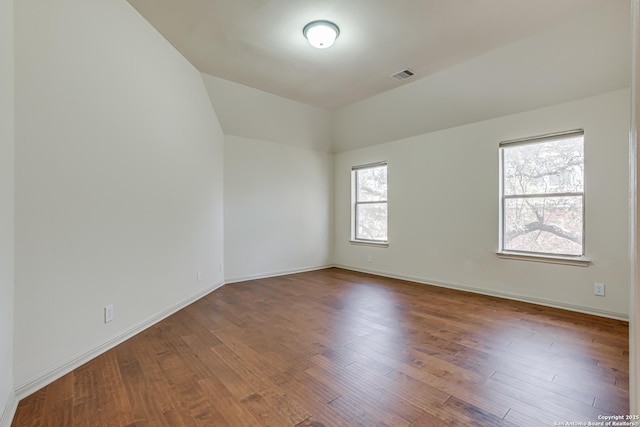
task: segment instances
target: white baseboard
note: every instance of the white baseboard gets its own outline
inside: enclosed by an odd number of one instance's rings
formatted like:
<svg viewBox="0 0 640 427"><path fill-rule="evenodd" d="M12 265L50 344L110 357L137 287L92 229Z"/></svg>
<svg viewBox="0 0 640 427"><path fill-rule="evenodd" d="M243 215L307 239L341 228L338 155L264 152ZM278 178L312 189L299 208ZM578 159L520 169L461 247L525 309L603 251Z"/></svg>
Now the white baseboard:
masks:
<svg viewBox="0 0 640 427"><path fill-rule="evenodd" d="M465 285L445 282L417 277L366 269L363 269L339 264L335 264L334 267L386 277L452 289L490 296L556 308L624 321L629 321L629 316L626 314L569 304L562 302L544 299L506 292L496 291Z"/></svg>
<svg viewBox="0 0 640 427"><path fill-rule="evenodd" d="M0 427L10 427L14 417L18 404L18 400L14 392L11 392L9 396L5 406L0 417Z"/></svg>
<svg viewBox="0 0 640 427"><path fill-rule="evenodd" d="M224 282L219 282L198 293L191 296L185 299L165 310L141 322L128 330L89 350L75 358L34 378L19 386L15 390L15 397L18 401L26 397L93 359L98 356L164 319L190 304L196 301L224 285Z"/></svg>
<svg viewBox="0 0 640 427"><path fill-rule="evenodd" d="M306 267L281 271L267 273L263 273L246 276L225 279L225 284L228 284L246 281L280 276L313 271L320 270L329 268L334 267L333 263L328 265L326 265L311 267Z"/></svg>
<svg viewBox="0 0 640 427"><path fill-rule="evenodd" d="M322 265L324 266L309 267L233 278L216 284L180 302L158 314L136 325L128 330L89 350L75 358L57 367L36 376L22 385L17 386L13 395L13 411L17 406L18 401L28 396L98 356L162 320L217 289L226 284L244 281L285 275L318 270L329 268L334 265ZM13 419L13 413L9 417L6 410L4 411L2 421L6 418ZM0 427L5 427L3 423Z"/></svg>
<svg viewBox="0 0 640 427"><path fill-rule="evenodd" d="M358 268L339 264L326 265L252 275L243 277L230 278L184 300L133 327L127 331L112 338L106 342L80 355L74 359L62 365L48 371L17 387L10 397L0 419L0 427L9 427L13 418L19 400L33 393L80 366L178 311L224 285L238 282L319 270L335 267L343 269L441 287L540 305L620 320L627 321L629 315L538 298L499 291L495 291L459 284L444 282L417 277L374 270Z"/></svg>
<svg viewBox="0 0 640 427"><path fill-rule="evenodd" d="M298 273L319 270L333 267L333 265L322 265L324 266L308 267L241 277L231 278L210 287L205 290L182 301L154 316L140 323L126 331L110 339L104 343L55 368L38 375L15 389L14 399L16 400L16 407L19 400L28 396L98 356L162 320L213 291L226 284L258 279Z"/></svg>

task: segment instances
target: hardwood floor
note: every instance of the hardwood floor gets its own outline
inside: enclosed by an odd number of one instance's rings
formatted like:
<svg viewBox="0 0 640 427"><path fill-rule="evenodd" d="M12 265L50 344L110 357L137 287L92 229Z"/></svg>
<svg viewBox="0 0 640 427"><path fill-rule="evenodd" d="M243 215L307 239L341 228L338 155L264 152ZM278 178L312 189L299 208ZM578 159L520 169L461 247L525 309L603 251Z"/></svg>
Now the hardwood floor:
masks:
<svg viewBox="0 0 640 427"><path fill-rule="evenodd" d="M21 401L12 426L307 426L553 426L555 422L595 422L600 415L628 415L628 326L624 322L347 271L336 268L227 285L88 363Z"/></svg>

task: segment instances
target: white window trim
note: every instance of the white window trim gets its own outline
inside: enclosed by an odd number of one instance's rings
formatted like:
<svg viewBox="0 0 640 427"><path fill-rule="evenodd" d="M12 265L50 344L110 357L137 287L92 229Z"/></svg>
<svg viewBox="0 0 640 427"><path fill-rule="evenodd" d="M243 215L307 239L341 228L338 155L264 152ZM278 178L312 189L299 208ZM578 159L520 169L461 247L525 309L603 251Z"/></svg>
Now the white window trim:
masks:
<svg viewBox="0 0 640 427"><path fill-rule="evenodd" d="M510 251L504 249L504 205L506 198L504 195L504 182L503 147L508 146L538 143L548 140L558 139L562 137L567 137L581 135L584 137L584 129L576 129L572 130L547 134L531 137L505 141L499 143L499 240L498 244L499 250L496 252L497 258L506 259L539 262L557 264L587 267L593 263L586 256L586 190L583 186L582 197L582 223L583 227L582 234L582 255L577 256L560 254L541 253L522 251Z"/></svg>
<svg viewBox="0 0 640 427"><path fill-rule="evenodd" d="M387 204L387 240L379 240L357 239L356 236L357 223L356 212L357 185L356 181L353 177L355 172L359 170L372 168L382 166L386 166L388 171L388 161L380 161L356 166L352 166L350 178L351 182L351 225L350 238L349 242L352 244L368 246L383 247L388 247L389 243L389 221L388 198L383 202Z"/></svg>
<svg viewBox="0 0 640 427"><path fill-rule="evenodd" d="M593 263L585 257L576 257L554 256L543 254L538 255L531 253L520 253L505 251L500 251L495 254L499 257L497 258L506 259L539 262L557 264L578 266L587 267Z"/></svg>
<svg viewBox="0 0 640 427"><path fill-rule="evenodd" d="M350 243L354 245L370 246L379 247L388 247L389 245L388 240L386 241L380 241L360 240L350 239L349 242Z"/></svg>

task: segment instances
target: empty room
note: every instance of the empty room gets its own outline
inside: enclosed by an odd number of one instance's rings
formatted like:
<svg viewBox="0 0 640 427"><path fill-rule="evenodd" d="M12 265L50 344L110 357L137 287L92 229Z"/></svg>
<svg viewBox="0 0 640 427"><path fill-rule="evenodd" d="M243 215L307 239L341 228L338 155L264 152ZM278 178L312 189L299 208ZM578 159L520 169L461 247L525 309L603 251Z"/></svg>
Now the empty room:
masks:
<svg viewBox="0 0 640 427"><path fill-rule="evenodd" d="M0 0L0 426L503 426L640 425L637 244L637 67L639 0L178 0Z"/></svg>

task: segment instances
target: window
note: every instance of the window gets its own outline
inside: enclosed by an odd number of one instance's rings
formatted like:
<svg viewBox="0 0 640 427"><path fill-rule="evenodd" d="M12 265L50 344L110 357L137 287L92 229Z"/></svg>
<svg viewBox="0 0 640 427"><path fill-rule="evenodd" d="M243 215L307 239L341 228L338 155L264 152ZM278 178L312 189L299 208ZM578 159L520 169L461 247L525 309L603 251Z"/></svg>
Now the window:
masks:
<svg viewBox="0 0 640 427"><path fill-rule="evenodd" d="M352 240L356 241L374 243L387 243L387 165L385 161L380 163L352 167Z"/></svg>
<svg viewBox="0 0 640 427"><path fill-rule="evenodd" d="M500 251L504 253L572 258L584 257L584 131L573 131L521 140L500 143L501 186L501 204L500 208L501 228Z"/></svg>

